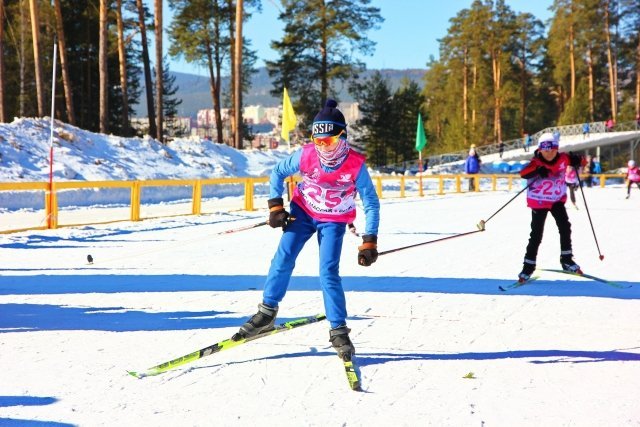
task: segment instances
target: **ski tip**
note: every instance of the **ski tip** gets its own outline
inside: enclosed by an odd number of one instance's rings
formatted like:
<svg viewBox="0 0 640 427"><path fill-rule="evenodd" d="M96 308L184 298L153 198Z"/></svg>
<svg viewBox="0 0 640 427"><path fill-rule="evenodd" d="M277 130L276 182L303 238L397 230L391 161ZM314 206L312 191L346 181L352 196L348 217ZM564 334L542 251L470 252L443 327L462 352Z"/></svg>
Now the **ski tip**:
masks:
<svg viewBox="0 0 640 427"><path fill-rule="evenodd" d="M363 390L359 382L355 382L351 387L352 390L355 391L362 392Z"/></svg>
<svg viewBox="0 0 640 427"><path fill-rule="evenodd" d="M145 375L143 373L139 373L134 371L127 371L128 374L134 377L139 379L144 378Z"/></svg>
<svg viewBox="0 0 640 427"><path fill-rule="evenodd" d="M505 292L506 290L504 287L500 286L499 285L499 290Z"/></svg>

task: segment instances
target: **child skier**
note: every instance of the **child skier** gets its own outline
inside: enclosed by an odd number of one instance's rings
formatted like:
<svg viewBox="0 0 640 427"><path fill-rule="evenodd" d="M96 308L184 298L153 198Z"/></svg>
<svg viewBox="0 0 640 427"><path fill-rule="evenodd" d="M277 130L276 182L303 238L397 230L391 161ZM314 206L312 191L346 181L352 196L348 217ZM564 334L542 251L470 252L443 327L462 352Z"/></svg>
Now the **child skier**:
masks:
<svg viewBox="0 0 640 427"><path fill-rule="evenodd" d="M312 127L312 144L307 144L275 166L270 176L269 225L274 228L283 227L283 233L277 250L272 261L263 291L263 301L258 306L258 312L247 321L234 336L234 340L254 336L273 328L279 305L285 295L297 257L308 240L316 233L319 246L320 279L326 315L331 327L329 334L330 342L342 360L350 360L355 351L346 323L347 316L345 295L339 274L339 264L343 240L347 224L353 222L356 216L355 195L357 190L363 203L366 222L362 245L358 247L358 264L368 267L378 259L377 240L379 217L379 200L366 166L364 156L353 151L348 144L345 119L334 100L329 99L322 110L315 116ZM296 187L290 205L290 214L285 210L282 196L284 189L284 180L298 171L303 179Z"/></svg>
<svg viewBox="0 0 640 427"><path fill-rule="evenodd" d="M578 273L582 273L579 266L573 260L571 237L571 227L564 204L566 200L566 190L565 175L567 166L571 165L576 169L586 164L586 160L582 156L571 153L558 153L559 140L550 133L544 133L539 137L538 148L529 164L520 173L521 177L528 179L527 204L532 210L531 232L527 247L522 270L518 277L521 282L529 280L536 267L537 252L542 239L545 221L550 211L556 222L560 235L560 262L563 270Z"/></svg>
<svg viewBox="0 0 640 427"><path fill-rule="evenodd" d="M576 203L575 190L578 188L579 184L578 174L577 169L570 165L566 169L565 176L565 180L568 190L569 188L569 193L570 199L574 207L574 208L578 209Z"/></svg>
<svg viewBox="0 0 640 427"><path fill-rule="evenodd" d="M629 199L631 186L634 182L640 189L640 171L634 160L628 160L628 166L626 175L627 183L627 194L626 199Z"/></svg>

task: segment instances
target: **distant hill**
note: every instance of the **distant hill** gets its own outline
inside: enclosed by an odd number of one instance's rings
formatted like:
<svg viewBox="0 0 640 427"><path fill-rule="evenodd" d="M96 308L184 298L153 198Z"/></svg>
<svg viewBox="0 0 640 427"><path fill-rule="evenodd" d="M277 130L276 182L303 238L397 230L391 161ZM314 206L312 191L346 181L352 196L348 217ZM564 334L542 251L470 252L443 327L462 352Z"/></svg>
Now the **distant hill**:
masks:
<svg viewBox="0 0 640 427"><path fill-rule="evenodd" d="M195 117L198 110L212 108L212 104L208 77L185 73L173 72L171 74L176 76L176 84L179 88L176 96L184 101L179 107L179 115ZM281 102L281 97L274 97L269 93L273 88L271 80L265 67L261 67L253 77L251 90L244 98L244 105L262 105L266 107L278 106ZM406 77L422 86L422 77L427 70L415 69L398 70L390 69L379 70L389 81L393 90L400 86L402 79ZM141 101L136 107L136 116L144 118L147 114L146 103L141 96ZM354 102L346 87L340 91L339 98L340 102ZM223 92L228 91L229 83L228 77L222 81ZM376 70L368 70L363 73L362 77L366 79L373 75Z"/></svg>

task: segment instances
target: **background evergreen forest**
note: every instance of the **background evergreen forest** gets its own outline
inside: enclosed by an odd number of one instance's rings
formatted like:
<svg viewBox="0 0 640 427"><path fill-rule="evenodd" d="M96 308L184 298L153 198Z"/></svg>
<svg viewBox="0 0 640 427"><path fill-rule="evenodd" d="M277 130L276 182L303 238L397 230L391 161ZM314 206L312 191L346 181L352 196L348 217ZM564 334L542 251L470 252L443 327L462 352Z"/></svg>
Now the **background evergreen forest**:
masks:
<svg viewBox="0 0 640 427"><path fill-rule="evenodd" d="M278 59L267 63L269 89L250 86L266 76L254 67L256 58L250 40L244 40L242 104L248 105L259 99L280 102L283 86L288 87L299 121L298 134L306 135L309 122L327 97L359 102L363 118L352 126L355 145L366 151L373 166L415 159L415 134L417 115L421 111L428 140L426 153L435 154L517 138L549 126L605 120L628 121L640 114L640 0L554 0L550 21L542 22L531 14L514 12L504 0L476 0L450 20L448 31L440 40L440 58L424 58L427 71L417 70L400 80L386 72L366 71L362 58L375 54L375 47L366 36L385 20L378 9L370 6L368 0L283 0L281 19L286 26L282 39L271 42ZM229 87L223 83L231 68L235 2L231 0L170 0L175 22L165 24L169 29L169 45L165 47L171 55L213 72L203 79L210 96L208 108L217 109L233 105ZM99 78L98 56L99 0L60 0L67 56L77 127L99 131ZM0 81L3 120L9 121L15 116L38 116L29 0L0 0L3 9L0 43L4 68ZM122 0L127 77L128 118L144 109L140 24L136 0ZM122 136L132 132L123 116L115 14L116 0L108 0L108 130ZM52 4L42 0L38 2L45 105L50 104L52 51L56 27ZM163 92L167 115L185 112L189 103L178 104L182 93L194 92L188 85L175 92L181 81L170 78L168 60ZM56 118L68 122L61 73L57 68ZM252 12L262 7L259 0L246 0L244 13L245 25L250 25ZM145 8L144 20L148 39L153 39L153 14ZM321 25L326 16L332 16L332 25ZM318 40L327 40L327 44L318 50Z"/></svg>
<svg viewBox="0 0 640 427"><path fill-rule="evenodd" d="M175 79L175 85L178 89L176 95L183 102L177 108L178 116L196 117L198 110L212 108L208 77L200 75L178 72L170 72L169 75ZM260 105L267 107L279 107L282 103L282 92L275 94L270 93L275 86L265 67L258 67L251 77L249 89L243 97L243 106ZM402 70L396 69L366 70L360 74L362 79L368 79L378 72L387 80L392 90L399 88L405 79L416 82L421 87L426 68L424 69L408 69ZM342 102L350 103L357 101L346 85L341 85L336 88L336 97ZM134 108L136 117L147 117L147 108L145 102L140 102ZM221 81L222 92L227 93L230 87L229 76L224 76ZM144 81L140 81L141 89L144 93ZM228 108L228 101L222 105ZM296 94L290 93L291 98Z"/></svg>

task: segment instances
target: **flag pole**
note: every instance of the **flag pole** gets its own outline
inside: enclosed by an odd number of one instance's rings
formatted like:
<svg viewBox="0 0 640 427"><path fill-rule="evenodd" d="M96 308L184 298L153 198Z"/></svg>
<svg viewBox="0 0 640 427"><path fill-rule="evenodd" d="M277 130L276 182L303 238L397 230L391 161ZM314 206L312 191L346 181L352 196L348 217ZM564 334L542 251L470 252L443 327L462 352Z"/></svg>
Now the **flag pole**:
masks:
<svg viewBox="0 0 640 427"><path fill-rule="evenodd" d="M419 183L419 196L422 197L424 196L423 187L423 169L422 152L426 145L427 141L422 120L421 112L419 110L418 115L416 134L416 140L415 147L419 154L419 175L418 179Z"/></svg>
<svg viewBox="0 0 640 427"><path fill-rule="evenodd" d="M286 87L283 88L282 117L282 123L281 138L287 141L288 153L291 153L290 131L295 131L297 121L293 107L286 88ZM291 176L287 187L289 198L290 201L293 195L294 183L293 175Z"/></svg>
<svg viewBox="0 0 640 427"><path fill-rule="evenodd" d="M423 171L422 150L419 153L419 196L422 197L424 196L423 191L423 176L422 178L423 172Z"/></svg>

